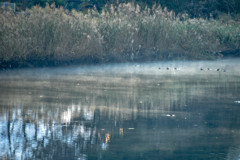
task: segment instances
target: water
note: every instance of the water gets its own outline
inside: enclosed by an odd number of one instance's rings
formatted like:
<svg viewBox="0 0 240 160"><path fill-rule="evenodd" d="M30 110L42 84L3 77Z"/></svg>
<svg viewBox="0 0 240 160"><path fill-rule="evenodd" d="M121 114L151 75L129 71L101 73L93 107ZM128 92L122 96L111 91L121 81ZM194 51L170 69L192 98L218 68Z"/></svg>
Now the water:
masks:
<svg viewBox="0 0 240 160"><path fill-rule="evenodd" d="M240 160L240 82L239 59L231 60L200 62L177 62L134 64L126 64L91 66L77 66L61 68L27 69L0 72L0 159L76 159L80 160L95 159L126 159L195 160Z"/></svg>

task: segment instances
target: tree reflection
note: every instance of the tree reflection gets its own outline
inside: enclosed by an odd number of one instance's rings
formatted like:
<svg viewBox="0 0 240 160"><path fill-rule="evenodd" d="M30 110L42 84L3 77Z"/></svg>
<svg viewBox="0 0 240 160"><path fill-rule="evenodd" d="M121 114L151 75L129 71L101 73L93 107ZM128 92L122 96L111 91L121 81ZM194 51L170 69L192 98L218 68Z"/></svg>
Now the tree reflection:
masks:
<svg viewBox="0 0 240 160"><path fill-rule="evenodd" d="M197 155L198 159L217 158L210 153L224 153L219 158L236 159L239 155L239 147L231 146L239 146L240 128L239 108L236 103L232 103L239 94L239 78L225 77L219 80L218 76L209 78L199 76L188 79L172 76L168 77L154 76L147 77L140 75L121 77L97 77L84 75L86 77L68 79L63 77L58 80L54 79L40 80L10 80L12 85L4 86L5 82L1 81L0 122L0 158L13 159L127 159L164 159L168 158L173 159L186 159L188 155Z"/></svg>

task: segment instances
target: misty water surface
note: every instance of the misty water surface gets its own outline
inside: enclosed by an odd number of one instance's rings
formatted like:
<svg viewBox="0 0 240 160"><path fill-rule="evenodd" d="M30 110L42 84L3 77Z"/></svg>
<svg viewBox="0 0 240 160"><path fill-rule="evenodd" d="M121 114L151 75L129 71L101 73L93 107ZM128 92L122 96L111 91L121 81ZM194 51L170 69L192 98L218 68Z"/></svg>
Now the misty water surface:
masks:
<svg viewBox="0 0 240 160"><path fill-rule="evenodd" d="M58 68L30 69L23 69L7 71L1 71L0 76L0 159L76 159L80 160L95 159L125 159L195 160L204 160L208 159L215 160L240 160L240 69L239 59L229 60L198 62L166 62L139 64L124 64L89 66L77 66Z"/></svg>

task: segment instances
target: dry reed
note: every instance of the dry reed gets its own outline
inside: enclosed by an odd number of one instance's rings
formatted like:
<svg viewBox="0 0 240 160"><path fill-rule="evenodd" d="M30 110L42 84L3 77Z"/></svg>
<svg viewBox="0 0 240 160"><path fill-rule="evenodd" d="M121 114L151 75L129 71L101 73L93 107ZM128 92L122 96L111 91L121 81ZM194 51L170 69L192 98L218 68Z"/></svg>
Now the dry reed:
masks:
<svg viewBox="0 0 240 160"><path fill-rule="evenodd" d="M100 12L94 9L89 10L87 14L81 12L64 10L63 8L57 8L53 5L43 8L36 6L31 9L17 13L5 9L0 10L0 61L1 65L10 63L20 65L36 62L49 62L53 63L78 61L97 62L126 61L142 60L177 59L207 59L225 50L231 50L240 49L240 33L239 22L235 21L229 21L229 23L214 19L191 19L185 14L176 16L175 13L159 6L153 6L153 8L141 8L137 5L127 3L116 6L110 5L105 7L106 9Z"/></svg>

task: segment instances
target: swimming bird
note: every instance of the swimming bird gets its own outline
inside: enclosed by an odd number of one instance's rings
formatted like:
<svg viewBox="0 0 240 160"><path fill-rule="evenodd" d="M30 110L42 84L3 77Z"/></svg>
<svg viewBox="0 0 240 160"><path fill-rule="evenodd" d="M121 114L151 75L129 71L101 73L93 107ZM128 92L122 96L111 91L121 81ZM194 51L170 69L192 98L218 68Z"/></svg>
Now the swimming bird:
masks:
<svg viewBox="0 0 240 160"><path fill-rule="evenodd" d="M169 70L168 66L166 69Z"/></svg>

